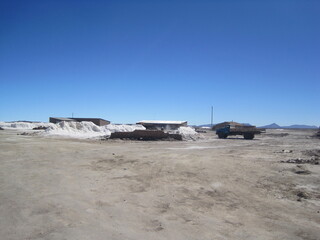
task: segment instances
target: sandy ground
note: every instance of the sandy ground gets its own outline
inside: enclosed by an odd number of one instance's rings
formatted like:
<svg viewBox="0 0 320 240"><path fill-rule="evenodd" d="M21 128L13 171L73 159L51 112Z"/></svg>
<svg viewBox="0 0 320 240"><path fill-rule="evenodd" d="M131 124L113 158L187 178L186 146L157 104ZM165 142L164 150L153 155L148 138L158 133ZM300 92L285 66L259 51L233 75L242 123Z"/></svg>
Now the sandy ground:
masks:
<svg viewBox="0 0 320 240"><path fill-rule="evenodd" d="M240 138L218 139L211 133L205 134L206 138L198 141L178 142L146 142L114 140L110 141L63 139L49 137L17 135L17 131L4 130L0 132L0 238L4 240L61 239L92 240L119 239L169 239L180 240L265 239L305 239L311 240L320 239L320 165L306 164L280 163L290 159L313 159L312 153L307 155L306 150L320 150L320 139L310 138L312 131L271 130L251 141Z"/></svg>

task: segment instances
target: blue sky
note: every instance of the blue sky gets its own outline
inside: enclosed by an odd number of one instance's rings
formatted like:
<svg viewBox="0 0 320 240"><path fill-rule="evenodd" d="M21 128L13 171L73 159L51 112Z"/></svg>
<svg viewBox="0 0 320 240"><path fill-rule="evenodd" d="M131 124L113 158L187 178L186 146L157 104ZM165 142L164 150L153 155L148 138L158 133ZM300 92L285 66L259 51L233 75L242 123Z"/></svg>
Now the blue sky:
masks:
<svg viewBox="0 0 320 240"><path fill-rule="evenodd" d="M214 123L229 120L254 124L259 126L275 122L281 125L300 124L320 125L320 1L305 0L249 1L234 0L188 1L167 0L157 1L80 1L63 0L23 1L0 1L0 121L25 120L48 121L49 116L58 116L97 117L108 119L115 123L132 123L142 120L187 120L191 124L210 123L210 107L214 105Z"/></svg>

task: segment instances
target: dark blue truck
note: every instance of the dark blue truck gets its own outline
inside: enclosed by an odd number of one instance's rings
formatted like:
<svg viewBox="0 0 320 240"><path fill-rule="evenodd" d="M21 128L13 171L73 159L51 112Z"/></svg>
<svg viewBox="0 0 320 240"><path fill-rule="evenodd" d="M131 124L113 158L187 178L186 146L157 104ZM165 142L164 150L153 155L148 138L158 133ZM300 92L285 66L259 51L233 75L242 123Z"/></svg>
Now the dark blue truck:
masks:
<svg viewBox="0 0 320 240"><path fill-rule="evenodd" d="M254 138L255 134L260 134L261 132L261 130L260 130L254 126L247 126L241 125L243 126L235 125L225 125L225 126L216 130L216 134L217 134L219 138L224 139L232 135L241 135L245 138L243 139L250 139L250 140Z"/></svg>

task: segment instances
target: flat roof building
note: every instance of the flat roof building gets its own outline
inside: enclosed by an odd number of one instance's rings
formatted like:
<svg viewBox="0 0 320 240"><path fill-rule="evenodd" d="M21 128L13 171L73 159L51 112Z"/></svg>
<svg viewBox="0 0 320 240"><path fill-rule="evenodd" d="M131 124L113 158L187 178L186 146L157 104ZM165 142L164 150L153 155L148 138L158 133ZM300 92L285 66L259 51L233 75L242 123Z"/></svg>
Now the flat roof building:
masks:
<svg viewBox="0 0 320 240"><path fill-rule="evenodd" d="M58 123L64 121L70 122L73 121L80 122L85 121L92 122L98 126L102 126L110 124L110 121L104 119L98 118L72 118L54 117L50 117L49 120L49 122L54 123Z"/></svg>

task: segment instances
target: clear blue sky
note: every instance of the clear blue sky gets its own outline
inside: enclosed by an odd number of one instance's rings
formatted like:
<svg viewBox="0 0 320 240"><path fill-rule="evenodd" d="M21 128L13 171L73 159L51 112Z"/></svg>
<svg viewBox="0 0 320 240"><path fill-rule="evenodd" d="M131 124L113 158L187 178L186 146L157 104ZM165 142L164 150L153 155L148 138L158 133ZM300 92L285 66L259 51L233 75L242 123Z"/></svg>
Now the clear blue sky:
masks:
<svg viewBox="0 0 320 240"><path fill-rule="evenodd" d="M69 117L73 112L76 117L101 117L116 123L133 123L140 120L187 120L191 124L210 123L210 106L214 106L214 122L229 120L254 124L259 126L275 122L281 125L300 124L320 125L320 0L271 0L261 1L229 0L193 1L183 0L109 1L55 0L28 1L2 0L0 4L0 121L23 120L48 121L49 116Z"/></svg>

